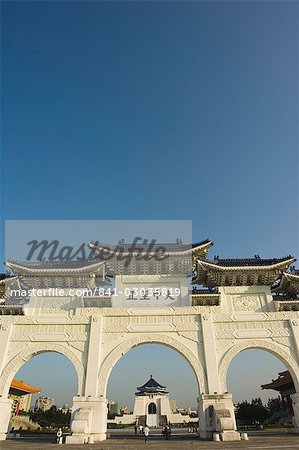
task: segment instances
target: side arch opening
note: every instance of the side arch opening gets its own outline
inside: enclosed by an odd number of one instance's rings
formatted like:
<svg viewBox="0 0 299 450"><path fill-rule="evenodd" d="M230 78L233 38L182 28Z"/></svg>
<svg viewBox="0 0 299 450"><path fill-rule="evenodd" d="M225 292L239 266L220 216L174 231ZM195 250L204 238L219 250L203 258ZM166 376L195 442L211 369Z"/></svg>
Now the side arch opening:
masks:
<svg viewBox="0 0 299 450"><path fill-rule="evenodd" d="M280 349L277 352L272 346L266 347L262 345L248 346L244 344L244 348L239 349L231 349L222 362L222 376L225 375L223 382L225 390L232 393L234 402L236 409L236 419L239 428L245 427L262 428L266 426L292 426L294 413L292 405L291 395L296 392L297 377L294 365L291 357Z"/></svg>
<svg viewBox="0 0 299 450"><path fill-rule="evenodd" d="M3 399L7 399L10 405L10 423L9 427L12 431L37 430L62 427L67 431L69 430L73 397L77 396L83 381L83 371L75 354L69 358L60 347L55 349L43 348L39 344L29 349L25 349L14 357L8 364L2 374L0 382Z"/></svg>

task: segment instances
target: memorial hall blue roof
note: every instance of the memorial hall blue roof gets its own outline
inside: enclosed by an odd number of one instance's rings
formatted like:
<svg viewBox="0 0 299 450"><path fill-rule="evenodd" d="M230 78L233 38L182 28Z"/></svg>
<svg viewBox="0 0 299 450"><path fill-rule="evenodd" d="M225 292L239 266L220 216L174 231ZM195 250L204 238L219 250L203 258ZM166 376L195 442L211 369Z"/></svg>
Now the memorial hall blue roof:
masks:
<svg viewBox="0 0 299 450"><path fill-rule="evenodd" d="M139 387L136 389L140 392L135 393L136 396L153 395L164 395L168 394L168 390L167 392L166 387L161 385L154 379L152 375L150 375L150 379L143 385Z"/></svg>
<svg viewBox="0 0 299 450"><path fill-rule="evenodd" d="M166 386L163 386L158 383L151 375L149 380L143 385L137 388L137 389L154 388L159 388L166 389Z"/></svg>

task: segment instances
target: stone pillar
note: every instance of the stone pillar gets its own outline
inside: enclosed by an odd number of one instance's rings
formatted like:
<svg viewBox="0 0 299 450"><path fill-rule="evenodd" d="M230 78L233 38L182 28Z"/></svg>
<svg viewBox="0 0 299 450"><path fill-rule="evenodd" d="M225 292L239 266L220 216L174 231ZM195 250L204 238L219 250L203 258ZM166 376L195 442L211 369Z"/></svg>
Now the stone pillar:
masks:
<svg viewBox="0 0 299 450"><path fill-rule="evenodd" d="M9 426L11 414L11 411L12 399L6 398L0 398L0 441L6 439L7 434Z"/></svg>
<svg viewBox="0 0 299 450"><path fill-rule="evenodd" d="M0 325L0 373L2 372L5 366L6 362L7 355L9 347L11 332L12 334L13 325L11 324L4 323Z"/></svg>
<svg viewBox="0 0 299 450"><path fill-rule="evenodd" d="M201 394L198 398L198 417L199 421L198 434L200 438L205 439L212 439L213 432L215 427L214 426L212 409L210 408L210 404L208 400L209 395Z"/></svg>
<svg viewBox="0 0 299 450"><path fill-rule="evenodd" d="M289 321L289 324L292 331L292 335L294 343L295 350L296 350L297 361L299 364L299 320L294 319ZM294 382L296 381L294 380L293 380ZM298 389L297 387L296 391Z"/></svg>
<svg viewBox="0 0 299 450"><path fill-rule="evenodd" d="M73 402L71 422L71 429L72 435L66 437L66 444L80 444L87 443L92 441L96 442L101 441L106 439L107 423L107 400L102 397L82 397L78 396L73 398Z"/></svg>
<svg viewBox="0 0 299 450"><path fill-rule="evenodd" d="M220 394L221 391L218 373L218 365L214 333L212 318L211 314L206 313L201 316L202 329L203 337L203 343L205 356L206 374L207 372L208 394Z"/></svg>
<svg viewBox="0 0 299 450"><path fill-rule="evenodd" d="M213 433L218 432L222 441L229 441L240 440L240 435L236 430L236 424L235 420L234 407L231 394L201 394L198 398L199 435L203 439L212 439Z"/></svg>
<svg viewBox="0 0 299 450"><path fill-rule="evenodd" d="M93 396L97 396L98 392L98 373L100 364L101 342L101 338L103 317L92 316L91 321L89 339L88 358L87 362L86 377L84 395L87 397Z"/></svg>
<svg viewBox="0 0 299 450"><path fill-rule="evenodd" d="M296 394L291 394L290 396L292 400L292 405L294 413L293 421L294 427L294 428L289 430L290 432L299 433L299 393L294 393Z"/></svg>

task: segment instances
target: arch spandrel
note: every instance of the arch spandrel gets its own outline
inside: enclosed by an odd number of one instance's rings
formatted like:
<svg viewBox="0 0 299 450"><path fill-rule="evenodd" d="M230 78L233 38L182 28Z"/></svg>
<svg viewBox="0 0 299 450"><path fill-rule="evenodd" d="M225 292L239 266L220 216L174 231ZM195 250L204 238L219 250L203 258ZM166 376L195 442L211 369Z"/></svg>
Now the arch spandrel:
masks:
<svg viewBox="0 0 299 450"><path fill-rule="evenodd" d="M22 351L16 354L5 367L0 378L0 395L6 397L8 393L10 385L14 376L23 365L33 357L39 354L50 352L58 353L67 358L73 365L77 375L78 385L78 393L81 394L83 389L85 373L84 366L82 362L74 352L69 348L67 346L56 343L33 343L35 344L30 344Z"/></svg>
<svg viewBox="0 0 299 450"><path fill-rule="evenodd" d="M137 336L132 339L128 339L115 347L107 356L100 367L98 379L99 385L98 391L100 396L106 397L106 391L110 374L114 366L122 356L134 348L143 344L159 344L164 345L180 353L187 361L193 370L198 386L198 390L202 393L206 392L207 383L205 371L196 355L186 346L173 337L161 335L154 335L149 335Z"/></svg>
<svg viewBox="0 0 299 450"><path fill-rule="evenodd" d="M251 341L238 342L231 347L224 355L219 365L219 375L222 388L223 392L227 391L227 375L230 364L234 358L236 356L241 352L247 350L254 349L258 349L266 351L272 354L282 362L290 372L295 386L296 392L299 392L299 369L298 364L294 358L287 352L277 343L269 342L261 340L249 340Z"/></svg>

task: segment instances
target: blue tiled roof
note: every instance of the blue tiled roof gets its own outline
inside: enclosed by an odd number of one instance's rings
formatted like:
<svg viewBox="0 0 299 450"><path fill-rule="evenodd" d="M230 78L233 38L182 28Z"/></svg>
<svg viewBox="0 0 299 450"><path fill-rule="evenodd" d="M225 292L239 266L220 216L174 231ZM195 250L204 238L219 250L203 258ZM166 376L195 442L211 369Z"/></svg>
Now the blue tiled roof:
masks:
<svg viewBox="0 0 299 450"><path fill-rule="evenodd" d="M231 267L234 266L269 266L282 262L290 260L293 257L291 255L281 258L275 258L263 259L259 257L252 258L238 259L222 259L216 258L212 261L206 261L209 262L215 265Z"/></svg>

